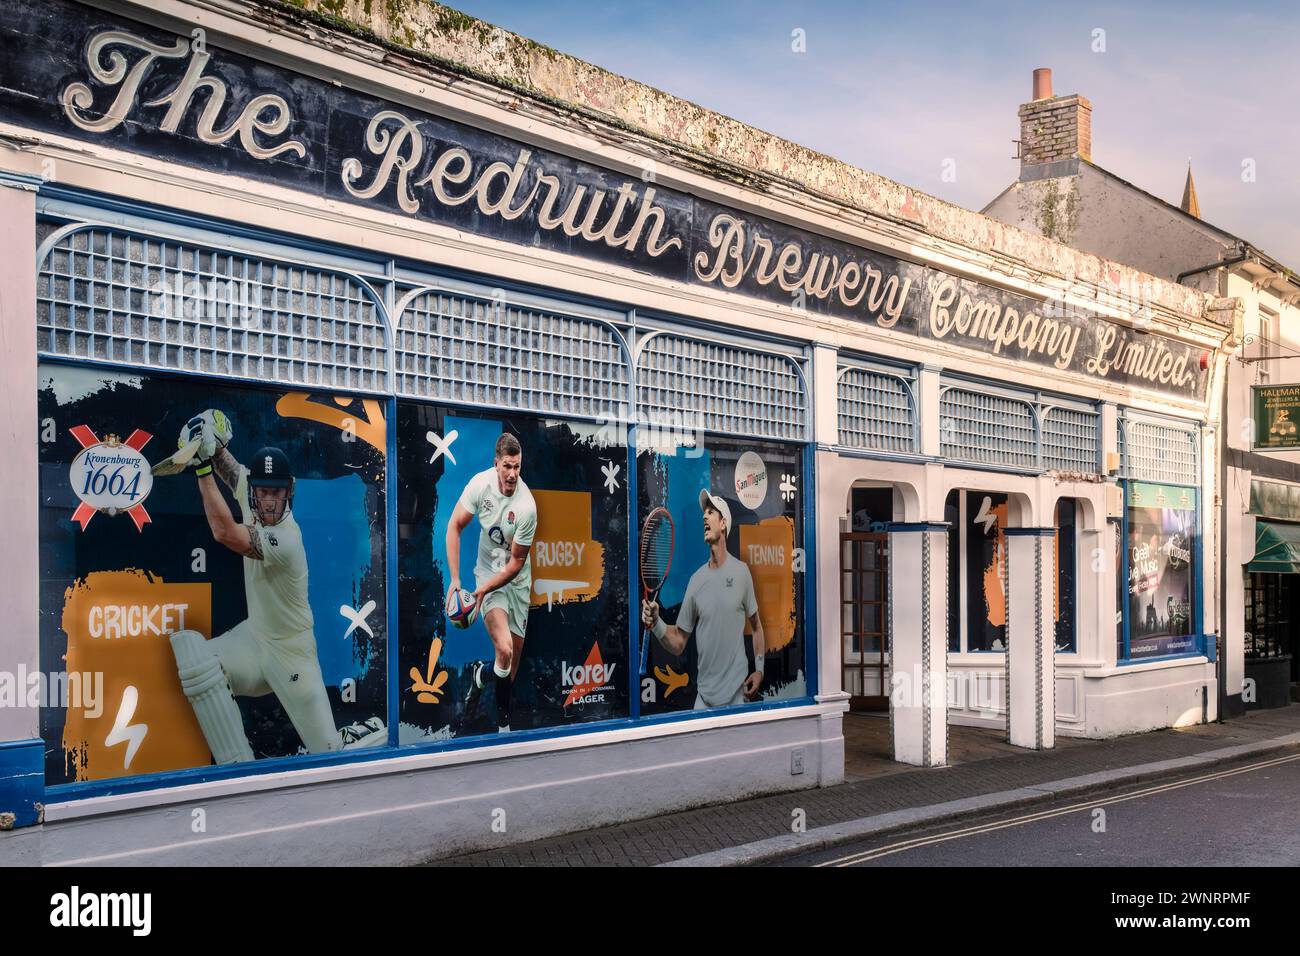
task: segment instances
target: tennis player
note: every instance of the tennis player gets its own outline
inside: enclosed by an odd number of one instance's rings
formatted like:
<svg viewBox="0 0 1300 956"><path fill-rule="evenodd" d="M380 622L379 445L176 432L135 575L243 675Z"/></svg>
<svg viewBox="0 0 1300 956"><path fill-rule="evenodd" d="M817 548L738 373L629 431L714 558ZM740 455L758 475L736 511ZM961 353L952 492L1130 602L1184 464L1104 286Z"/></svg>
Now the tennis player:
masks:
<svg viewBox="0 0 1300 956"><path fill-rule="evenodd" d="M691 576L675 625L667 625L660 616L657 602L642 600L642 622L669 653L681 656L692 636L697 643L697 681L696 710L741 704L758 693L763 677L765 640L751 574L746 564L727 552L727 536L732 524L728 503L704 489L700 494L704 539L710 550L710 559ZM749 671L745 649L744 629L747 621L752 630L755 670Z"/></svg>

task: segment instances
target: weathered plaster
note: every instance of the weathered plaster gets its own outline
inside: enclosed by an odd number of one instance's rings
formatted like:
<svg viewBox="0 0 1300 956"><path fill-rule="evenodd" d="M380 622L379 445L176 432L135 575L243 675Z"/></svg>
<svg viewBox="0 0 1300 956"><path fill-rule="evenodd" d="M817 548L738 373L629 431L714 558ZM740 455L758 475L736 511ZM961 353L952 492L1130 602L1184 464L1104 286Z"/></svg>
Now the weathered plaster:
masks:
<svg viewBox="0 0 1300 956"><path fill-rule="evenodd" d="M567 112L571 123L575 115L655 139L659 149L640 147L654 158L708 171L711 175L764 191L795 190L878 219L907 226L952 243L1001 256L1064 280L1124 289L1125 293L1183 314L1204 317L1205 297L1196 291L1078 251L1057 242L957 206L752 127L427 0L244 0L273 30L310 35L318 43L345 42L354 50L364 43L377 43L376 59L399 53L452 73L483 80ZM321 32L322 26L343 32L335 41ZM632 150L639 146L622 138L619 145Z"/></svg>

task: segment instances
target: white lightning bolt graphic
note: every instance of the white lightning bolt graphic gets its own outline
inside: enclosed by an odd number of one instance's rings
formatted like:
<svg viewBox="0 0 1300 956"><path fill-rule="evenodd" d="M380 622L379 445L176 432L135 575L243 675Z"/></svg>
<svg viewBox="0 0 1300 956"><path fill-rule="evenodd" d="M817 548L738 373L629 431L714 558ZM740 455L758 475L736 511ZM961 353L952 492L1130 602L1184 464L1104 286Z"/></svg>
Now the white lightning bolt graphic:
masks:
<svg viewBox="0 0 1300 956"><path fill-rule="evenodd" d="M124 769L129 769L133 759L148 732L147 724L130 724L138 702L138 691L134 685L129 685L125 688L113 727L105 740L105 745L111 747L124 742L128 744L125 754Z"/></svg>
<svg viewBox="0 0 1300 956"><path fill-rule="evenodd" d="M990 512L991 502L991 497L985 496L982 501L979 511L971 523L983 523L984 527L984 533L987 537L991 528L996 521L996 515Z"/></svg>

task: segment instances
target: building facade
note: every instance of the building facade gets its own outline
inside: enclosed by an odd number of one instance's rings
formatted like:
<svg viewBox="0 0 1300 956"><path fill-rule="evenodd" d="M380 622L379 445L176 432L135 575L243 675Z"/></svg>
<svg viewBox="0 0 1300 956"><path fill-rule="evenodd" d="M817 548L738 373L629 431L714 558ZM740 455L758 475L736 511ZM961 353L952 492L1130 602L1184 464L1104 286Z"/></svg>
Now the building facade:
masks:
<svg viewBox="0 0 1300 956"><path fill-rule="evenodd" d="M442 8L192 0L18 1L0 38L0 143L6 391L13 443L2 482L13 519L0 646L0 858L17 863L406 862L762 792L835 784L842 779L845 708L887 705L896 759L942 766L950 722L1004 728L1012 744L1045 749L1058 733L1097 737L1216 718L1217 429L1236 303L1078 252L857 170ZM444 603L454 583L509 595L484 607L509 625L504 644Z"/></svg>
<svg viewBox="0 0 1300 956"><path fill-rule="evenodd" d="M1053 96L1049 69L1035 73L1035 99L1021 106L1021 176L983 211L997 219L1240 304L1225 349L1226 387L1222 397L1219 455L1223 493L1221 553L1224 587L1220 595L1224 665L1220 673L1224 712L1232 716L1252 706L1276 706L1290 702L1289 688L1300 676L1295 665L1300 563L1300 460L1293 430L1288 427L1294 395L1286 386L1300 381L1297 341L1300 330L1300 283L1294 273L1260 248L1204 220L1189 167L1180 205L1168 203L1091 162L1091 105L1079 95Z"/></svg>

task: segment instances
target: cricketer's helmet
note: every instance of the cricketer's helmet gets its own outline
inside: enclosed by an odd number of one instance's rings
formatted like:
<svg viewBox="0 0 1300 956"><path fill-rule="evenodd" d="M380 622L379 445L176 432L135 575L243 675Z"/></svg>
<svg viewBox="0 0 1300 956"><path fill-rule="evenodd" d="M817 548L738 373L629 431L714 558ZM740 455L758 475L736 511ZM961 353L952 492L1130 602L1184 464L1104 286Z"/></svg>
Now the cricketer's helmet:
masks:
<svg viewBox="0 0 1300 956"><path fill-rule="evenodd" d="M248 503L253 514L260 514L257 504L255 488L287 488L286 502L281 518L292 508L295 480L292 474L289 461L284 452L277 447L268 446L259 449L255 454L249 466L248 485Z"/></svg>

